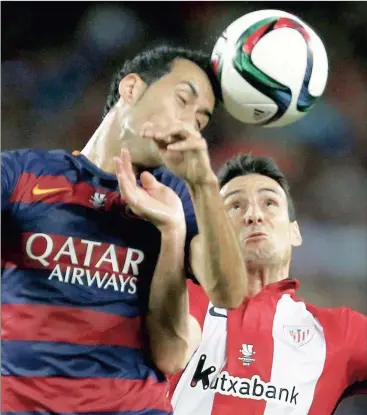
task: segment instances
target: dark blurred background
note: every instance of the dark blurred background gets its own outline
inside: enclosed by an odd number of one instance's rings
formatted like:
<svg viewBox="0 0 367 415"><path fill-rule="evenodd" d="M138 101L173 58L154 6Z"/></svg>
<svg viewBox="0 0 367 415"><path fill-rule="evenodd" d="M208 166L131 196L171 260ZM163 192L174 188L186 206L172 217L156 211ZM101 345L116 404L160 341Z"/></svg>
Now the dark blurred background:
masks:
<svg viewBox="0 0 367 415"><path fill-rule="evenodd" d="M2 62L1 81L2 112L1 116L2 149L11 149L24 147L81 149L99 124L111 77L117 66L150 44L162 41L200 48L210 52L222 30L234 20L247 12L268 8L284 10L295 14L313 27L325 43L330 63L330 75L324 99L302 120L286 128L264 129L242 125L220 110L205 134L209 141L214 167L218 168L224 160L241 151L251 151L256 155L271 155L289 176L298 209L298 217L305 243L294 253L293 276L302 281L301 295L307 300L326 307L345 305L367 313L367 62L367 2L142 2L1 2ZM357 398L346 402L338 409L338 415L367 415L367 399Z"/></svg>

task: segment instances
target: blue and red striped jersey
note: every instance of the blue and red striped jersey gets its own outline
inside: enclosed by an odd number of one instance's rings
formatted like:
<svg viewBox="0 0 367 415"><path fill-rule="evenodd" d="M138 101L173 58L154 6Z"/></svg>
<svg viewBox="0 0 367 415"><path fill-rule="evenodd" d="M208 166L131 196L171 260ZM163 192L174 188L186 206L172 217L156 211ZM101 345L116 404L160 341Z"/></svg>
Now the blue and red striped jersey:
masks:
<svg viewBox="0 0 367 415"><path fill-rule="evenodd" d="M100 170L83 156L63 151L20 150L2 153L2 409L5 414L86 414L165 415L171 412L167 397L167 383L165 378L150 362L146 352L142 322L148 304L149 288L160 249L160 233L152 224L135 216L121 200L116 177ZM187 246L197 230L192 203L186 185L164 167L151 171L157 179L174 190L182 200L187 222Z"/></svg>

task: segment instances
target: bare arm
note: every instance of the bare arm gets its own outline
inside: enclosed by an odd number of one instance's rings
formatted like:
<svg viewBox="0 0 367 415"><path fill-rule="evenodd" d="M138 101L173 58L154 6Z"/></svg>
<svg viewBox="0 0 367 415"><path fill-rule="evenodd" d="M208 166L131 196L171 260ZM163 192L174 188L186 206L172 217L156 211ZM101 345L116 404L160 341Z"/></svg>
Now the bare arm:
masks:
<svg viewBox="0 0 367 415"><path fill-rule="evenodd" d="M195 319L189 315L188 294L183 268L184 258L183 254L184 250L185 234L177 230L164 230L161 235L161 248L159 258L152 281L147 320L147 326L150 337L150 345L152 358L159 369L166 374L173 374L183 370L200 342L201 332L199 325Z"/></svg>
<svg viewBox="0 0 367 415"><path fill-rule="evenodd" d="M196 277L203 287L213 304L218 307L232 309L239 306L247 294L247 273L238 241L227 214L219 192L219 185L216 177L211 167L206 140L197 132L186 131L189 137L179 142L168 145L168 154L165 158L165 162L174 172L185 180L189 187L199 229L199 236L195 237L191 244L191 267ZM173 152L174 158L169 157Z"/></svg>
<svg viewBox="0 0 367 415"><path fill-rule="evenodd" d="M240 305L248 291L247 273L237 238L224 208L219 192L218 182L210 164L207 142L192 126L186 123L180 122L175 125L165 129L158 126L149 126L149 137L159 143L159 149L162 160L167 167L188 184L193 202L200 236L192 242L190 263L196 277L200 282L213 304L219 307L232 309Z"/></svg>
<svg viewBox="0 0 367 415"><path fill-rule="evenodd" d="M129 153L123 149L120 158L116 159L119 186L123 200L128 204L134 213L151 222L161 233L161 244L159 257L152 280L146 324L149 338L151 356L156 366L165 374L172 374L183 369L200 342L201 330L196 320L189 315L188 296L184 273L184 249L186 233L185 217L181 201L174 191L160 183L149 172L144 172L141 176L142 187L138 186L133 172Z"/></svg>
<svg viewBox="0 0 367 415"><path fill-rule="evenodd" d="M216 179L214 176L211 182L198 185L191 185L190 189L200 234L192 240L190 250L190 263L194 274L208 295L212 303L217 307L233 309L239 306L247 293L247 285L246 270L237 238L233 229L219 193L219 187Z"/></svg>

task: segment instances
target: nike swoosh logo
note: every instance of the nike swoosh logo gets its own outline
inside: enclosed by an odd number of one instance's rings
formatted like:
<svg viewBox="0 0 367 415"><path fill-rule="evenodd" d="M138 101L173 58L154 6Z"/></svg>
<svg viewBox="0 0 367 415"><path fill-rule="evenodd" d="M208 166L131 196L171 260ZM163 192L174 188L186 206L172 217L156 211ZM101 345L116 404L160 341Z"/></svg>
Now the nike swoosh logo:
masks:
<svg viewBox="0 0 367 415"><path fill-rule="evenodd" d="M50 194L59 192L69 190L69 188L55 188L41 189L38 184L32 189L32 194L36 196Z"/></svg>
<svg viewBox="0 0 367 415"><path fill-rule="evenodd" d="M209 310L209 314L212 316L216 317L220 317L227 318L227 314L225 309L223 309L216 307L212 306Z"/></svg>

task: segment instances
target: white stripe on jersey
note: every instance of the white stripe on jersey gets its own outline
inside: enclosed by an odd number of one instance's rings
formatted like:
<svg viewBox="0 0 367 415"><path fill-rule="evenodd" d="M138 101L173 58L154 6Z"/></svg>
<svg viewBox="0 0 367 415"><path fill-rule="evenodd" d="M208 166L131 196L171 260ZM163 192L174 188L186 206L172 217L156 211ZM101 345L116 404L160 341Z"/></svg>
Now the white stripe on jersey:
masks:
<svg viewBox="0 0 367 415"><path fill-rule="evenodd" d="M265 409L264 415L277 415L281 414L303 415L307 414L311 406L316 385L323 370L326 358L326 344L324 336L323 328L307 309L303 302L295 302L289 295L285 294L278 302L273 324L273 333L274 347L272 369L270 382L273 384L281 384L290 388L294 385L298 385L297 408L291 407L280 406L279 403L272 401L267 401ZM311 328L313 332L309 341L301 346L285 341L285 337L292 327L298 327ZM298 342L303 339L296 338Z"/></svg>
<svg viewBox="0 0 367 415"><path fill-rule="evenodd" d="M272 335L274 343L274 347L270 382L262 383L261 379L255 380L263 384L264 390L268 385L279 393L284 388L282 399L270 399L265 396L247 396L243 400L243 409L246 410L246 403L249 399L266 400L264 415L307 415L313 400L315 388L324 367L326 356L326 344L322 326L308 310L303 302L294 301L288 294L284 294L277 303L273 323ZM173 395L172 402L174 410L174 415L211 415L215 402L216 393L222 393L220 389L216 387L216 381L224 373L231 378L231 373L221 371L226 364L227 318L211 314L212 304L209 304L204 323L202 338L201 344L182 375ZM192 387L190 385L202 355L207 356L202 370L214 367L209 377L212 388ZM253 384L255 379L242 379L249 384ZM239 339L239 349L241 345L241 333L238 333ZM239 355L230 358L238 360ZM257 354L255 359L262 359ZM288 396L285 403L284 396ZM227 413L231 413L230 406Z"/></svg>
<svg viewBox="0 0 367 415"><path fill-rule="evenodd" d="M206 316L204 323L201 344L193 356L181 377L177 385L172 398L172 403L174 410L174 415L210 415L213 406L213 402L215 395L215 390L208 389L204 391L201 387L189 387L199 362L200 356L205 355L207 356L204 366L205 369L213 366L217 369L211 373L211 378L216 378L218 374L225 364L226 360L225 352L226 348L227 324L227 311L219 308L221 317L217 316L213 316L209 313L210 309L215 310L219 310L210 303L209 304Z"/></svg>

